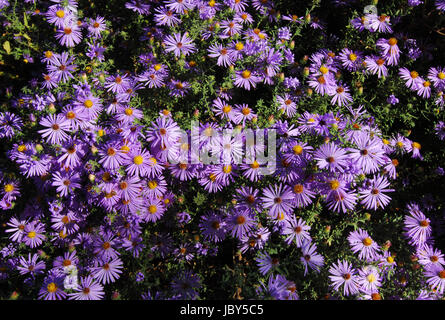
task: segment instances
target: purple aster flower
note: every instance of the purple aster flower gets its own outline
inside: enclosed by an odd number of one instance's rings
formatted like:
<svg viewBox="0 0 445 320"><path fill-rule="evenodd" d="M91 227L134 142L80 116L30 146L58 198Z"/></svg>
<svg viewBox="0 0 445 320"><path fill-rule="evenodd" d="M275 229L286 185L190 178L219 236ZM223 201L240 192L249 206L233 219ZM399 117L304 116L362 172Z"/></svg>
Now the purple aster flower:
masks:
<svg viewBox="0 0 445 320"><path fill-rule="evenodd" d="M229 230L231 230L232 237L236 237L240 239L244 236L250 232L256 222L250 215L248 210L236 210L228 214L225 220Z"/></svg>
<svg viewBox="0 0 445 320"><path fill-rule="evenodd" d="M390 202L391 198L382 192L393 192L396 190L387 188L390 184L384 176L377 176L372 179L368 180L367 185L360 191L360 195L361 203L368 209L372 209L376 210L379 208L383 208Z"/></svg>
<svg viewBox="0 0 445 320"><path fill-rule="evenodd" d="M399 103L399 99L392 94L392 95L389 96L387 100L388 103L392 105L395 105Z"/></svg>
<svg viewBox="0 0 445 320"><path fill-rule="evenodd" d="M372 74L377 74L378 78L385 77L388 75L388 71L386 65L385 67L386 61L384 58L373 55L366 57L364 61L367 72L368 71Z"/></svg>
<svg viewBox="0 0 445 320"><path fill-rule="evenodd" d="M266 252L260 252L256 258L255 259L259 268L260 273L264 275L266 275L270 272L275 270L279 265L279 261L277 257L273 258Z"/></svg>
<svg viewBox="0 0 445 320"><path fill-rule="evenodd" d="M181 23L181 19L171 10L166 9L168 8L163 7L159 7L155 9L154 20L158 26L161 26L166 25L170 27L172 27Z"/></svg>
<svg viewBox="0 0 445 320"><path fill-rule="evenodd" d="M280 185L269 186L263 190L263 196L261 199L263 203L263 207L269 209L269 216L279 219L283 218L290 214L294 206L293 203L294 196L292 194L290 187L286 185L278 184Z"/></svg>
<svg viewBox="0 0 445 320"><path fill-rule="evenodd" d="M426 217L416 204L410 204L408 207L409 215L406 215L404 219L404 228L407 237L409 237L411 243L421 248L429 238L431 236L432 230L430 223L431 223L430 219L426 218Z"/></svg>
<svg viewBox="0 0 445 320"><path fill-rule="evenodd" d="M320 254L316 252L317 248L315 244L308 241L304 241L301 248L302 250L302 256L300 259L301 263L302 262L305 269L304 276L305 274L305 277L308 272L308 265L310 269L314 270L319 273L321 269L321 268L324 264L324 258Z"/></svg>
<svg viewBox="0 0 445 320"><path fill-rule="evenodd" d="M260 82L260 77L257 76L256 72L246 69L243 71L236 71L235 74L234 84L236 87L240 87L245 89L246 90L250 91L251 87L255 89L258 82Z"/></svg>
<svg viewBox="0 0 445 320"><path fill-rule="evenodd" d="M91 19L89 24L88 25L88 34L96 38L101 38L101 32L105 31L106 29L105 19L102 17L98 16L94 19Z"/></svg>
<svg viewBox="0 0 445 320"><path fill-rule="evenodd" d="M376 45L380 50L381 56L385 58L387 63L387 65L391 66L392 65L397 65L400 57L400 50L398 46L397 47L397 42L398 42L396 38L392 37L393 38L387 39L382 38L377 40Z"/></svg>
<svg viewBox="0 0 445 320"><path fill-rule="evenodd" d="M328 143L322 145L319 149L314 152L314 159L317 160L317 164L320 169L329 169L330 172L338 171L343 172L347 164L346 160L348 156L345 151L337 146L333 143Z"/></svg>
<svg viewBox="0 0 445 320"><path fill-rule="evenodd" d="M385 163L385 153L382 146L381 140L376 137L371 138L369 134L365 133L354 135L354 142L357 146L357 148L348 148L349 153L348 155L350 159L352 159L354 163L357 167L362 169L365 174L374 173Z"/></svg>
<svg viewBox="0 0 445 320"><path fill-rule="evenodd" d="M44 261L38 261L38 260L40 256L36 254L31 255L31 253L28 254L28 259L25 259L22 255L20 258L20 266L16 266L19 271L21 275L30 274L33 276L44 272L46 266Z"/></svg>
<svg viewBox="0 0 445 320"><path fill-rule="evenodd" d="M124 93L130 85L130 79L129 79L127 74L122 75L118 74L116 75L107 77L105 83L104 87L110 92L117 94Z"/></svg>
<svg viewBox="0 0 445 320"><path fill-rule="evenodd" d="M348 239L349 245L350 243L351 248L354 253L359 253L359 259L363 259L369 262L374 261L378 258L378 253L380 249L377 243L373 240L372 240L367 231L360 229L356 230L358 231L353 231L349 233Z"/></svg>
<svg viewBox="0 0 445 320"><path fill-rule="evenodd" d="M70 124L62 114L55 115L51 114L41 119L40 124L47 128L38 131L46 141L52 144L59 144L68 140L69 137L67 133L70 129Z"/></svg>
<svg viewBox="0 0 445 320"><path fill-rule="evenodd" d="M435 129L436 134L440 140L445 140L445 123L442 121L440 121L436 124Z"/></svg>
<svg viewBox="0 0 445 320"><path fill-rule="evenodd" d="M431 83L430 81L426 81L421 78L419 80L420 83L417 88L417 94L423 98L430 98L431 94Z"/></svg>
<svg viewBox="0 0 445 320"><path fill-rule="evenodd" d="M99 149L99 154L101 158L99 159L99 163L102 164L105 169L110 170L115 170L119 168L124 163L125 159L125 154L120 148L119 149L115 143L109 143L105 145L103 149Z"/></svg>
<svg viewBox="0 0 445 320"><path fill-rule="evenodd" d="M282 232L283 235L287 235L285 242L290 245L295 239L296 247L301 248L304 242L307 241L311 242L311 238L308 230L310 230L310 226L306 225L306 223L302 218L296 219L294 216L285 221L285 225Z"/></svg>
<svg viewBox="0 0 445 320"><path fill-rule="evenodd" d="M167 35L164 41L165 45L165 50L168 52L173 52L178 58L182 53L185 57L186 56L196 51L197 50L194 43L193 44L193 40L189 38L187 33L181 35L181 33L175 33L173 36L169 35Z"/></svg>
<svg viewBox="0 0 445 320"><path fill-rule="evenodd" d="M228 49L223 46L224 45L218 44L211 44L208 50L209 54L209 57L214 58L218 58L217 63L218 66L221 66L228 67L234 63L233 58Z"/></svg>
<svg viewBox="0 0 445 320"><path fill-rule="evenodd" d="M45 231L44 225L40 222L36 220L35 220L26 224L24 229L24 233L22 238L22 242L23 242L28 246L32 248L34 248L40 246L46 238L47 237L43 234Z"/></svg>
<svg viewBox="0 0 445 320"><path fill-rule="evenodd" d="M73 290L76 292L68 294L68 300L102 300L104 297L104 293L103 286L99 283L91 276L80 277L80 285L78 285L76 289Z"/></svg>
<svg viewBox="0 0 445 320"><path fill-rule="evenodd" d="M431 288L437 290L435 291L441 295L442 295L445 289L445 270L443 266L431 265L430 267L426 268L424 272L424 276L427 278L426 282Z"/></svg>
<svg viewBox="0 0 445 320"><path fill-rule="evenodd" d="M363 60L362 55L362 53L348 49L349 48L344 48L339 55L338 58L342 64L343 67L347 70L351 72L356 71L361 68Z"/></svg>
<svg viewBox="0 0 445 320"><path fill-rule="evenodd" d="M60 5L51 5L45 15L46 17L48 22L55 25L58 28L63 28L64 25L75 18L71 10Z"/></svg>
<svg viewBox="0 0 445 320"><path fill-rule="evenodd" d="M62 28L58 30L55 36L59 41L60 44L65 46L68 47L74 47L79 43L80 43L82 39L82 35L81 30L77 23L77 21L68 21Z"/></svg>
<svg viewBox="0 0 445 320"><path fill-rule="evenodd" d="M141 15L148 15L150 12L150 5L145 3L140 0L132 0L130 1L125 3L125 7Z"/></svg>
<svg viewBox="0 0 445 320"><path fill-rule="evenodd" d="M391 28L390 17L384 14L383 14L379 16L376 14L372 13L367 15L368 21L367 25L368 29L374 32L379 31L377 32L387 33L391 33L393 32Z"/></svg>
<svg viewBox="0 0 445 320"><path fill-rule="evenodd" d="M331 284L334 290L339 291L340 286L343 286L343 294L346 296L357 294L359 291L358 277L357 279L356 271L353 267L348 261L345 260L339 261L338 259L337 264L333 263L329 270L330 276Z"/></svg>
<svg viewBox="0 0 445 320"><path fill-rule="evenodd" d="M155 222L160 219L161 219L165 211L165 207L163 201L160 200L162 199L154 198L146 198L145 204L146 206L144 218L145 221Z"/></svg>
<svg viewBox="0 0 445 320"><path fill-rule="evenodd" d="M372 294L373 293L378 292L378 288L382 285L381 278L379 272L379 270L375 267L370 265L359 269L358 272L357 281L361 291L364 293Z"/></svg>
<svg viewBox="0 0 445 320"><path fill-rule="evenodd" d="M199 225L202 234L206 240L214 242L218 242L224 240L227 231L226 227L226 223L221 215L215 212L211 212L201 217L201 221Z"/></svg>
<svg viewBox="0 0 445 320"><path fill-rule="evenodd" d="M46 277L40 290L39 293L38 299L49 300L61 300L65 299L67 295L63 290L64 275L58 275L53 273Z"/></svg>
<svg viewBox="0 0 445 320"><path fill-rule="evenodd" d="M296 113L297 108L295 100L296 100L295 97L291 96L287 93L286 93L282 96L278 95L276 98L279 105L277 109L281 111L284 113L289 117L293 117Z"/></svg>
<svg viewBox="0 0 445 320"><path fill-rule="evenodd" d="M410 71L404 67L403 67L399 69L399 74L400 78L404 80L406 85L408 89L416 90L421 86L423 82L419 76L419 74L416 70Z"/></svg>
<svg viewBox="0 0 445 320"><path fill-rule="evenodd" d="M74 190L81 187L79 173L56 172L53 176L53 181L52 185L57 187L55 191L59 192L62 197L68 195L68 193L73 193Z"/></svg>
<svg viewBox="0 0 445 320"><path fill-rule="evenodd" d="M116 281L120 277L120 273L122 273L123 263L118 257L114 259L110 259L104 261L95 259L94 265L91 269L91 273L92 277L102 284L104 285L108 283L112 283Z"/></svg>
<svg viewBox="0 0 445 320"><path fill-rule="evenodd" d="M13 217L8 221L6 225L11 228L5 230L5 232L9 233L13 233L9 237L10 240L14 242L21 242L24 235L25 236L26 235L25 230L26 225L28 224L28 220L18 220L17 218Z"/></svg>
<svg viewBox="0 0 445 320"><path fill-rule="evenodd" d="M201 280L199 275L195 274L191 271L185 271L174 278L171 283L171 287L176 293L180 295L182 299L195 299L199 296L197 290L201 288Z"/></svg>
<svg viewBox="0 0 445 320"><path fill-rule="evenodd" d="M149 159L152 157L148 151L139 148L135 148L130 150L125 156L123 164L127 166L126 171L130 176L138 175L142 177L148 176L151 170L150 164L149 163Z"/></svg>
<svg viewBox="0 0 445 320"><path fill-rule="evenodd" d="M417 252L418 260L419 264L423 265L427 267L434 265L438 267L443 266L445 266L445 261L444 256L439 249L436 249L429 245L427 245L423 248L420 248Z"/></svg>

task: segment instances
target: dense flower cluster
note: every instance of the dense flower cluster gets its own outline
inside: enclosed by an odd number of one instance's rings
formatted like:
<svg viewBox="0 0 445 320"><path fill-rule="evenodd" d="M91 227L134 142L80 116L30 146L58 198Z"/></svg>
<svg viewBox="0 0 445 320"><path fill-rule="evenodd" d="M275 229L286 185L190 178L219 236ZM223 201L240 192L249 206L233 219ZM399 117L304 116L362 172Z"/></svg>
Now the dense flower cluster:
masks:
<svg viewBox="0 0 445 320"><path fill-rule="evenodd" d="M363 86L351 80L356 76L382 81L394 76L419 98L444 108L445 67L431 64L423 77L404 61L421 59L428 51L404 34L393 31L397 18L371 12L349 20L352 32L376 37L373 49L333 45L335 39L298 57L296 38L304 29L327 36L325 22L308 15L280 14L272 0L208 0L127 1L120 9L139 21L140 34L132 71L119 66L109 56L113 37L130 37L125 32L119 33L119 20L91 12L81 0L24 1L12 11L12 1L0 1L1 23L10 27L17 10L52 33L41 47L20 57L28 65L37 64L38 77L30 80L23 92L8 93L8 101L0 111L0 138L5 145L0 166L1 249L0 278L6 281L19 277L31 298L91 300L108 298L122 278L133 281L141 299L197 299L208 280L195 266L205 259L222 257L223 243L232 240L240 260L250 255L256 270L255 298L300 299L301 281L308 277L322 278L324 292L341 298L381 299L381 286L391 286L398 266L388 244L379 244L360 222L362 214L383 213L396 195L400 160L422 162L421 144L401 133L384 133L359 94ZM416 293L419 299L442 298L445 287L445 259L433 240L431 222L416 203L410 203L404 222L404 234L423 269L422 291ZM332 241L317 223L322 212L337 219L337 224L355 228L344 232L343 252L334 258L319 249ZM286 272L286 253L277 254L277 242L282 250L291 250L300 279ZM173 272L163 285L145 278L160 269ZM307 110L301 106L311 100L326 102L323 109ZM441 141L445 138L445 124L440 120L433 129ZM398 97L387 94L384 99L391 107L400 103ZM445 2L436 0L435 11L444 12ZM261 91L268 92L270 105L265 108ZM341 8L356 1L331 1ZM424 5L422 1L409 1L410 8ZM201 95L196 107L189 103ZM309 12L318 6L315 0ZM128 44L120 43L123 52ZM190 115L185 121L184 110Z"/></svg>

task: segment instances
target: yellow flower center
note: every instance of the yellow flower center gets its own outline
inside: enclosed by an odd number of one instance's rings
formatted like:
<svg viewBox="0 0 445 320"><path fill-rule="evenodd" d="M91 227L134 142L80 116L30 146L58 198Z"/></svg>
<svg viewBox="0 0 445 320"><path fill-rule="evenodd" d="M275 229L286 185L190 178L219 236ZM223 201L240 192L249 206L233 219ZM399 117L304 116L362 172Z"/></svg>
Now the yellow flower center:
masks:
<svg viewBox="0 0 445 320"><path fill-rule="evenodd" d="M393 46L397 44L397 39L395 38L391 38L388 40L388 44L391 46Z"/></svg>
<svg viewBox="0 0 445 320"><path fill-rule="evenodd" d="M154 165L158 162L157 161L154 157L152 157L149 159L152 164L153 165Z"/></svg>
<svg viewBox="0 0 445 320"><path fill-rule="evenodd" d="M210 7L214 7L216 2L214 1L216 0L210 0L208 3L208 4Z"/></svg>
<svg viewBox="0 0 445 320"><path fill-rule="evenodd" d="M413 142L412 145L413 148L417 149L421 149L421 145L419 143L415 142Z"/></svg>
<svg viewBox="0 0 445 320"><path fill-rule="evenodd" d="M134 164L139 165L141 165L142 164L144 160L142 156L140 155L136 156L133 159Z"/></svg>
<svg viewBox="0 0 445 320"><path fill-rule="evenodd" d="M299 184L296 184L293 189L295 193L300 194L304 191L304 189L303 185Z"/></svg>
<svg viewBox="0 0 445 320"><path fill-rule="evenodd" d="M252 169L256 169L260 167L259 163L255 160L250 166Z"/></svg>
<svg viewBox="0 0 445 320"><path fill-rule="evenodd" d="M148 209L150 213L150 214L154 214L156 213L158 209L157 209L156 205L150 205Z"/></svg>
<svg viewBox="0 0 445 320"><path fill-rule="evenodd" d="M246 115L250 114L250 108L246 107L242 108L242 111L241 111L243 115L248 116Z"/></svg>
<svg viewBox="0 0 445 320"><path fill-rule="evenodd" d="M299 155L303 152L303 147L300 145L295 145L292 149L294 153L294 154Z"/></svg>
<svg viewBox="0 0 445 320"><path fill-rule="evenodd" d="M125 145L124 145L119 149L124 153L128 153L130 150L129 146Z"/></svg>
<svg viewBox="0 0 445 320"><path fill-rule="evenodd" d="M208 127L204 130L204 134L208 137L212 136L213 130L213 128L212 127Z"/></svg>
<svg viewBox="0 0 445 320"><path fill-rule="evenodd" d="M363 239L362 243L366 246L370 246L372 243L373 242L371 238L367 237L368 238Z"/></svg>
<svg viewBox="0 0 445 320"><path fill-rule="evenodd" d="M244 48L244 44L240 42L238 42L237 44L236 42L235 48L238 52L239 51L243 49Z"/></svg>
<svg viewBox="0 0 445 320"><path fill-rule="evenodd" d="M389 256L386 258L387 262L392 264L394 261L393 257L391 256Z"/></svg>
<svg viewBox="0 0 445 320"><path fill-rule="evenodd" d="M56 15L58 18L62 18L66 15L65 14L63 10L60 10L56 11Z"/></svg>
<svg viewBox="0 0 445 320"><path fill-rule="evenodd" d="M32 239L36 237L36 232L34 231L30 231L32 232L29 232L27 236L28 236L28 238Z"/></svg>
<svg viewBox="0 0 445 320"><path fill-rule="evenodd" d="M231 172L232 170L232 166L230 165L225 166L223 168L223 172L227 174Z"/></svg>
<svg viewBox="0 0 445 320"><path fill-rule="evenodd" d="M133 109L131 108L127 108L125 109L125 113L127 116L131 116L133 113Z"/></svg>
<svg viewBox="0 0 445 320"><path fill-rule="evenodd" d="M417 78L419 75L417 71L411 71L410 74L413 79Z"/></svg>
<svg viewBox="0 0 445 320"><path fill-rule="evenodd" d="M223 112L227 114L228 113L232 110L232 107L229 105L225 105L222 110Z"/></svg>
<svg viewBox="0 0 445 320"><path fill-rule="evenodd" d="M445 79L445 73L443 72L439 72L437 76L440 80L441 80Z"/></svg>
<svg viewBox="0 0 445 320"><path fill-rule="evenodd" d="M372 273L368 275L367 278L367 279L369 283L373 283L376 279L375 275Z"/></svg>
<svg viewBox="0 0 445 320"><path fill-rule="evenodd" d="M329 186L331 190L337 190L339 188L340 184L338 180L333 180L329 181Z"/></svg>
<svg viewBox="0 0 445 320"><path fill-rule="evenodd" d="M84 105L86 108L91 108L93 106L93 102L90 100L85 100Z"/></svg>
<svg viewBox="0 0 445 320"><path fill-rule="evenodd" d="M49 293L53 293L57 291L58 287L57 286L54 282L51 282L51 283L47 285L47 290Z"/></svg>
<svg viewBox="0 0 445 320"><path fill-rule="evenodd" d="M6 184L4 188L5 192L9 193L13 191L14 190L14 186L11 184Z"/></svg>
<svg viewBox="0 0 445 320"><path fill-rule="evenodd" d="M350 53L348 57L349 59L349 60L353 62L356 61L357 57L357 55L353 53L351 53L351 55Z"/></svg>
<svg viewBox="0 0 445 320"><path fill-rule="evenodd" d="M151 189L155 189L158 185L156 181L149 181L148 183L148 187Z"/></svg>
<svg viewBox="0 0 445 320"><path fill-rule="evenodd" d="M329 71L329 70L326 66L322 65L324 66L320 67L319 71L323 74L327 74Z"/></svg>
<svg viewBox="0 0 445 320"><path fill-rule="evenodd" d="M242 72L242 76L245 80L246 79L250 78L251 74L251 71L247 70L245 70Z"/></svg>

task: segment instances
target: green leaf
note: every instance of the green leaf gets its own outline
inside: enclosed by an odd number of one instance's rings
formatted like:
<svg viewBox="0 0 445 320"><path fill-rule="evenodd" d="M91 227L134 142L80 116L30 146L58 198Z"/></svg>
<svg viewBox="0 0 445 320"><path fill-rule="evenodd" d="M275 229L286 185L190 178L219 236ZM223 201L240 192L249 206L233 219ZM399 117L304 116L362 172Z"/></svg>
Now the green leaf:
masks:
<svg viewBox="0 0 445 320"><path fill-rule="evenodd" d="M3 48L9 56L10 52L11 54L11 49L9 41L5 41L3 44Z"/></svg>

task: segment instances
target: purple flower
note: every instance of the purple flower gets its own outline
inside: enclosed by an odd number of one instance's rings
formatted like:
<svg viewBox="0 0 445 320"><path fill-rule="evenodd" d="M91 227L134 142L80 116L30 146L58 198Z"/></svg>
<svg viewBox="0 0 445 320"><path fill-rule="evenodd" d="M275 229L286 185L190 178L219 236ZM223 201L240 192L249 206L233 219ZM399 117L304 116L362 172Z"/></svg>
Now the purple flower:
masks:
<svg viewBox="0 0 445 320"><path fill-rule="evenodd" d="M199 225L202 234L206 240L214 242L218 242L224 240L227 231L226 227L226 223L221 215L215 212L211 212L201 217L201 221Z"/></svg>
<svg viewBox="0 0 445 320"><path fill-rule="evenodd" d="M54 144L59 144L68 140L69 137L67 133L70 129L70 124L62 114L55 115L51 114L44 118L39 122L43 126L48 128L41 130L37 131L43 136L41 137L46 138L47 142Z"/></svg>
<svg viewBox="0 0 445 320"><path fill-rule="evenodd" d="M330 276L331 284L334 290L338 291L343 285L343 294L346 296L357 294L359 291L358 277L357 279L356 271L353 267L348 261L342 260L343 261L338 260L337 264L333 263L329 270Z"/></svg>
<svg viewBox="0 0 445 320"><path fill-rule="evenodd" d="M34 253L31 257L31 253L28 254L28 259L25 259L22 255L20 258L20 266L16 266L22 276L29 273L33 276L44 272L46 266L44 261L38 261L39 257L39 255Z"/></svg>
<svg viewBox="0 0 445 320"><path fill-rule="evenodd" d="M291 211L293 208L293 197L291 189L286 185L278 184L280 185L269 186L264 189L262 198L264 208L269 209L269 216L277 219L281 219L291 213Z"/></svg>
<svg viewBox="0 0 445 320"><path fill-rule="evenodd" d="M260 273L264 275L267 275L270 271L274 270L279 266L279 262L277 258L273 258L266 252L260 252L256 258L255 259L259 268Z"/></svg>
<svg viewBox="0 0 445 320"><path fill-rule="evenodd" d="M236 87L240 87L245 89L246 90L250 91L251 87L255 89L257 84L260 80L260 77L257 76L256 73L248 69L246 69L242 71L236 71L235 74L234 84Z"/></svg>
<svg viewBox="0 0 445 320"><path fill-rule="evenodd" d="M391 198L382 192L392 192L396 190L387 188L390 184L384 176L377 176L367 182L365 187L360 191L360 195L361 203L368 209L372 209L376 210L379 208L383 208L390 202Z"/></svg>
<svg viewBox="0 0 445 320"><path fill-rule="evenodd" d="M40 290L38 298L45 300L61 300L65 299L67 295L63 290L63 285L64 275L58 275L53 273L46 277Z"/></svg>
<svg viewBox="0 0 445 320"><path fill-rule="evenodd" d="M374 261L378 258L378 253L380 249L377 243L368 235L367 231L360 229L356 230L358 231L353 231L349 234L348 239L349 245L350 243L351 248L354 253L359 253L359 259L363 259L369 262Z"/></svg>
<svg viewBox="0 0 445 320"><path fill-rule="evenodd" d="M317 164L320 169L328 169L332 172L337 171L343 172L347 164L346 160L348 156L344 150L338 147L333 143L329 143L327 144L323 144L319 149L314 152L314 159L317 160Z"/></svg>
<svg viewBox="0 0 445 320"><path fill-rule="evenodd" d="M194 44L192 39L189 38L187 33L181 35L181 33L175 33L173 36L169 35L165 38L164 42L166 46L165 49L168 52L173 52L178 58L182 54L185 56L189 55L189 54L194 52L197 50Z"/></svg>
<svg viewBox="0 0 445 320"><path fill-rule="evenodd" d="M85 277L81 277L80 281L80 285L78 285L76 289L73 290L76 292L68 294L69 300L102 300L104 296L103 286L99 283L91 276L87 276Z"/></svg>
<svg viewBox="0 0 445 320"><path fill-rule="evenodd" d="M22 241L28 246L32 248L34 248L40 246L46 238L47 237L43 234L45 230L44 225L40 222L35 220L30 222L26 224L24 230L24 234L22 238Z"/></svg>
<svg viewBox="0 0 445 320"><path fill-rule="evenodd" d="M310 226L306 225L305 221L299 217L298 221L294 216L285 221L285 225L282 232L283 235L287 235L285 242L290 245L295 239L296 246L299 248L302 247L303 243L307 241L311 242L311 238L308 230L310 230Z"/></svg>
<svg viewBox="0 0 445 320"><path fill-rule="evenodd" d="M93 267L91 267L91 273L92 277L104 285L108 283L112 283L116 281L120 276L122 272L123 264L119 257L114 259L110 259L104 261L96 259Z"/></svg>
<svg viewBox="0 0 445 320"><path fill-rule="evenodd" d="M321 268L324 264L324 258L320 254L316 252L317 248L315 244L316 243L312 243L309 241L305 241L302 245L302 256L300 259L301 263L302 262L305 269L304 276L305 274L305 277L308 272L308 267L317 272L320 272Z"/></svg>
<svg viewBox="0 0 445 320"><path fill-rule="evenodd" d="M424 276L427 278L426 282L431 288L437 290L435 291L441 295L442 295L445 289L445 270L443 266L431 265L432 266L426 268L424 272Z"/></svg>

